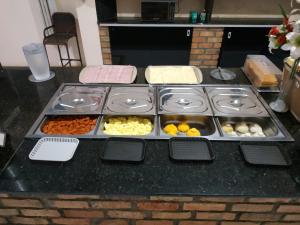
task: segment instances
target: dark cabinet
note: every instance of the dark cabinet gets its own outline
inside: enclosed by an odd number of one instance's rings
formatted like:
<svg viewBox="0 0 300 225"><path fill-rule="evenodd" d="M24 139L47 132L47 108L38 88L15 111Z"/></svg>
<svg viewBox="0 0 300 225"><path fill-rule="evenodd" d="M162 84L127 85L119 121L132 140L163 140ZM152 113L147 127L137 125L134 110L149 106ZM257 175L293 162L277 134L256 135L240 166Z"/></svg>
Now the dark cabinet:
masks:
<svg viewBox="0 0 300 225"><path fill-rule="evenodd" d="M237 27L232 28L224 28L224 33L222 46L220 54L219 62L219 66L224 67L239 67L243 66L245 59L248 54L259 54L266 55L276 65L280 68L284 67L283 66L283 59L289 55L289 52L284 51L280 50L275 50L273 55L268 51L268 39L267 35L270 29L271 28L265 27L242 27L244 28Z"/></svg>
<svg viewBox="0 0 300 225"><path fill-rule="evenodd" d="M116 0L97 0L95 1L96 7L97 16L98 20L98 23L105 22L113 22L117 20L117 9Z"/></svg>
<svg viewBox="0 0 300 225"><path fill-rule="evenodd" d="M134 65L140 67L144 67L150 65L189 65L189 58L192 36L192 28L164 27L110 27L109 30L111 46L112 60L113 64L129 65Z"/></svg>

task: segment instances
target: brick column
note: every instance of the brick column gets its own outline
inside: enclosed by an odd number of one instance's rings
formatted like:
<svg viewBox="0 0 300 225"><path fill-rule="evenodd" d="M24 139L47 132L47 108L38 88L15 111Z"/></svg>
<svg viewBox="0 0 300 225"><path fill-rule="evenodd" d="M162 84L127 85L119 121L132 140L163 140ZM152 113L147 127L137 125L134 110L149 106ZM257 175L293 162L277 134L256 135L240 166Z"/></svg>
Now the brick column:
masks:
<svg viewBox="0 0 300 225"><path fill-rule="evenodd" d="M109 31L108 27L101 27L99 28L100 38L101 46L103 61L104 64L111 65L112 63L111 51L110 44Z"/></svg>
<svg viewBox="0 0 300 225"><path fill-rule="evenodd" d="M222 43L223 32L223 28L194 28L191 48L190 57L190 65L199 66L197 67L206 68L214 68L217 66L219 57L220 50Z"/></svg>

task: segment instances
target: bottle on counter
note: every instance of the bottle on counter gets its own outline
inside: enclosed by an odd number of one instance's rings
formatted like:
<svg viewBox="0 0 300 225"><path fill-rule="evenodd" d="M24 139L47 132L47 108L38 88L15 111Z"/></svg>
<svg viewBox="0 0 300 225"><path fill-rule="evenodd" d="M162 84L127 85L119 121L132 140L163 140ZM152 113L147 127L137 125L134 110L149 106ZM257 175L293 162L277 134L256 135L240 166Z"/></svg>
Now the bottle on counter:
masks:
<svg viewBox="0 0 300 225"><path fill-rule="evenodd" d="M197 23L198 13L195 11L191 11L190 14L190 22L193 24Z"/></svg>
<svg viewBox="0 0 300 225"><path fill-rule="evenodd" d="M200 23L206 23L207 14L205 8L200 14Z"/></svg>

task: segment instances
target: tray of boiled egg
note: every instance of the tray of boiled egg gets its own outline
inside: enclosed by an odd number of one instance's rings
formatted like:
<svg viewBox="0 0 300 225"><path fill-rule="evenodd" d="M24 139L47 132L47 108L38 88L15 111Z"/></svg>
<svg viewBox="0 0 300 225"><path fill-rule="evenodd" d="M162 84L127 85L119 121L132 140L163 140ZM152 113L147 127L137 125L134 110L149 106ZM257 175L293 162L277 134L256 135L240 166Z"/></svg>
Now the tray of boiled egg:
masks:
<svg viewBox="0 0 300 225"><path fill-rule="evenodd" d="M222 136L236 138L244 138L242 137L250 138L252 138L274 137L278 135L278 129L276 125L274 123L271 118L250 118L252 117L246 118L236 118L218 117L217 120L217 124L219 125L221 133Z"/></svg>

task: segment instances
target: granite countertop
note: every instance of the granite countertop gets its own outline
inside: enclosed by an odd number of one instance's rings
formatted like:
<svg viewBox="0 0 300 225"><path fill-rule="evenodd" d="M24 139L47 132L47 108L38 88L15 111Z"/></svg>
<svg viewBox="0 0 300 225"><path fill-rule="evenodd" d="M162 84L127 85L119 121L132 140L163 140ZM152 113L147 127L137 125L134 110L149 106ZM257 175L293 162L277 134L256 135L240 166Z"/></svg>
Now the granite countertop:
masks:
<svg viewBox="0 0 300 225"><path fill-rule="evenodd" d="M212 18L210 22L206 23L191 23L188 18L176 18L172 21L168 22L156 21L158 22L152 21L144 21L139 17L121 17L114 21L100 22L99 25L102 26L120 26L127 27L131 26L136 27L271 27L275 25L281 24L281 19L275 19L265 18L267 19L253 18L248 19L242 18Z"/></svg>
<svg viewBox="0 0 300 225"><path fill-rule="evenodd" d="M294 163L290 168L264 167L251 166L245 163L239 152L239 142L211 142L217 158L211 163L182 163L171 161L168 155L168 140L147 140L146 155L144 162L138 164L118 163L109 163L101 161L99 156L103 149L104 140L81 140L73 159L65 163L29 161L28 155L37 140L33 139L25 139L20 146L9 164L3 171L0 177L0 191L5 192L61 193L84 194L117 195L168 195L172 194L179 195L240 196L279 197L293 197L300 196L300 185L296 182L300 182L300 126L290 113L280 114L280 119L292 135L296 141L292 143L280 143L282 147L289 152ZM10 135L12 144L11 148L13 151L61 83L78 81L78 69L63 71L59 69L55 78L49 81L38 84L27 82L28 70L9 70L7 74L0 74L0 89L5 86L6 92L1 93L1 106L5 106L1 112L0 127L4 127ZM240 69L233 69L238 75L238 79L225 83L233 83L248 84L248 81ZM204 83L217 83L208 76L209 69L203 69L204 77ZM138 69L137 83L144 83L143 69ZM267 102L277 96L273 94L263 94ZM11 111L15 113L13 117L9 116Z"/></svg>

